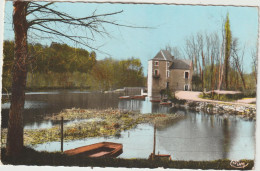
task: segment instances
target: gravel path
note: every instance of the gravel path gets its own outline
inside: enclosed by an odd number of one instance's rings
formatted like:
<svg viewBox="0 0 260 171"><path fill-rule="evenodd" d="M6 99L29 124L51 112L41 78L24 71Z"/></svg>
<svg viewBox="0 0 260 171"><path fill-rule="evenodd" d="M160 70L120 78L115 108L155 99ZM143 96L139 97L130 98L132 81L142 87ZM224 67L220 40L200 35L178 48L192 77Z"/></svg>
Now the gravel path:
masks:
<svg viewBox="0 0 260 171"><path fill-rule="evenodd" d="M177 91L175 94L176 98L181 99L187 100L190 101L196 101L207 102L220 103L235 104L249 105L255 105L253 104L248 104L256 101L256 98L247 98L238 100L235 102L226 102L214 100L211 100L199 98L199 95L203 92L193 91ZM234 94L239 92L231 91L221 91L221 94Z"/></svg>

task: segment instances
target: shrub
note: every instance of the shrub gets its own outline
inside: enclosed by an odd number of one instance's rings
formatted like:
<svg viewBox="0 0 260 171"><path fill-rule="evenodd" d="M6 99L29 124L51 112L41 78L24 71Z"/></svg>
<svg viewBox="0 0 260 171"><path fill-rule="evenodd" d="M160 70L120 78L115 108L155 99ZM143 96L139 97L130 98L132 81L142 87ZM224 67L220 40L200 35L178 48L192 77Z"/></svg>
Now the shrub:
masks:
<svg viewBox="0 0 260 171"><path fill-rule="evenodd" d="M256 97L256 90L248 90L246 91L243 92L244 97Z"/></svg>
<svg viewBox="0 0 260 171"><path fill-rule="evenodd" d="M246 91L246 92L234 94L218 94L214 92L215 93L202 93L198 96L201 98L206 99L216 100L225 101L232 101L240 99L247 97L256 97L256 92L254 91Z"/></svg>
<svg viewBox="0 0 260 171"><path fill-rule="evenodd" d="M184 100L180 100L176 98L174 98L170 99L171 102L175 104L178 104L183 105L188 101Z"/></svg>
<svg viewBox="0 0 260 171"><path fill-rule="evenodd" d="M206 107L209 108L213 108L214 107L213 104L207 104Z"/></svg>
<svg viewBox="0 0 260 171"><path fill-rule="evenodd" d="M199 105L195 102L191 102L187 104L189 105L188 106L192 108L193 107L195 107Z"/></svg>

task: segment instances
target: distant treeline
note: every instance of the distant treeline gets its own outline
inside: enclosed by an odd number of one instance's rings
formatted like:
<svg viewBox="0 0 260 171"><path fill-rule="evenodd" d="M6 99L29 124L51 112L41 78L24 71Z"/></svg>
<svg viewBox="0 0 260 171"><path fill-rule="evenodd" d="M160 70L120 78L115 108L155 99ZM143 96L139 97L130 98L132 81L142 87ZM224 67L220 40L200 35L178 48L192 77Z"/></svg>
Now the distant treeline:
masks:
<svg viewBox="0 0 260 171"><path fill-rule="evenodd" d="M140 60L136 58L132 58L124 60L116 60L111 58L107 58L103 60L97 60L95 51L89 52L83 49L71 47L65 44L52 43L50 46L46 46L39 44L29 44L28 48L29 54L27 82L27 89L34 89L71 88L75 88L99 90L109 90L119 88L126 86L144 86L145 82L145 78L143 74L143 68ZM4 41L4 56L2 88L4 92L10 91L12 83L12 68L14 61L14 41Z"/></svg>

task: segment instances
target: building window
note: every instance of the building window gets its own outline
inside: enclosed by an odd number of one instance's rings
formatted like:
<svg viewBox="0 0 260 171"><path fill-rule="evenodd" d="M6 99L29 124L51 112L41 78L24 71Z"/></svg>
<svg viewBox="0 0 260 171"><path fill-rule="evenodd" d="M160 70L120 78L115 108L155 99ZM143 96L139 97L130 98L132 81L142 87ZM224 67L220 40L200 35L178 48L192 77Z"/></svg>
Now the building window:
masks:
<svg viewBox="0 0 260 171"><path fill-rule="evenodd" d="M184 86L184 90L187 91L188 91L189 86L187 84Z"/></svg>
<svg viewBox="0 0 260 171"><path fill-rule="evenodd" d="M159 76L159 71L160 70L156 69L154 71L154 76Z"/></svg>
<svg viewBox="0 0 260 171"><path fill-rule="evenodd" d="M167 71L167 77L168 79L170 77L170 73L168 69Z"/></svg>
<svg viewBox="0 0 260 171"><path fill-rule="evenodd" d="M154 66L159 66L159 61L154 61Z"/></svg>
<svg viewBox="0 0 260 171"><path fill-rule="evenodd" d="M185 71L184 76L185 79L188 79L189 77L189 72L187 71Z"/></svg>
<svg viewBox="0 0 260 171"><path fill-rule="evenodd" d="M169 69L170 63L170 62L167 62L167 66Z"/></svg>

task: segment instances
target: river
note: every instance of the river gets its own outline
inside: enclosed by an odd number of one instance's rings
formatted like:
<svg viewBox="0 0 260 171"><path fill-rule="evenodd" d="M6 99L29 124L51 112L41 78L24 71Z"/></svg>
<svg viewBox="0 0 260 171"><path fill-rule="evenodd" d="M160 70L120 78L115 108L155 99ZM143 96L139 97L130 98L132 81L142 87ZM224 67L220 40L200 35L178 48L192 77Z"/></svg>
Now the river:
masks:
<svg viewBox="0 0 260 171"><path fill-rule="evenodd" d="M142 113L182 113L188 117L174 124L166 125L164 128L156 129L156 153L165 154L170 154L173 160L205 160L228 159L236 160L243 159L254 159L255 149L255 121L248 120L232 115L210 115L203 112L194 112L182 109L174 110L166 106L162 106L157 103L151 103L147 97L145 101L137 100L119 100L119 94L108 94L79 91L52 91L48 92L32 92L26 93L26 97L25 108L23 113L24 117L24 129L35 129L50 128L59 122L47 121L42 118L52 115L59 112L64 109L71 108L94 108L98 109L115 108L138 111ZM104 141L118 142L123 144L123 153L118 157L125 158L148 158L153 149L153 137L154 129L152 125L144 124L140 124L136 128L122 132L120 137L110 137L88 138L66 142L64 144L64 150ZM31 147L40 151L60 151L60 142L50 142L33 146ZM2 128L7 127L8 111L10 106L9 102L2 105Z"/></svg>

